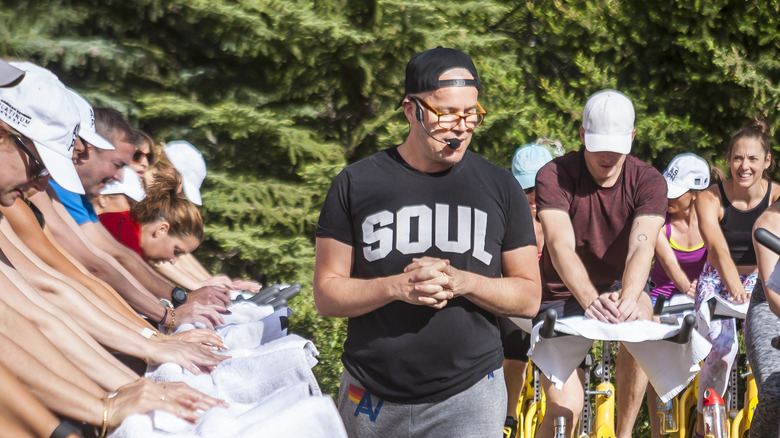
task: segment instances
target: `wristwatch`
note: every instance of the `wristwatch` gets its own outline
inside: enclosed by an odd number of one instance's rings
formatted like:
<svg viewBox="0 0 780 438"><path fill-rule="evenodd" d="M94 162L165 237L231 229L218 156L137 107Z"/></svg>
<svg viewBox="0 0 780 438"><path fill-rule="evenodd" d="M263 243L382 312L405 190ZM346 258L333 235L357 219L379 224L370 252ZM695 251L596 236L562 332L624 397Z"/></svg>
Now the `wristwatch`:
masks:
<svg viewBox="0 0 780 438"><path fill-rule="evenodd" d="M182 304L186 303L188 296L187 291L180 287L177 286L172 289L171 296L171 301L176 309Z"/></svg>

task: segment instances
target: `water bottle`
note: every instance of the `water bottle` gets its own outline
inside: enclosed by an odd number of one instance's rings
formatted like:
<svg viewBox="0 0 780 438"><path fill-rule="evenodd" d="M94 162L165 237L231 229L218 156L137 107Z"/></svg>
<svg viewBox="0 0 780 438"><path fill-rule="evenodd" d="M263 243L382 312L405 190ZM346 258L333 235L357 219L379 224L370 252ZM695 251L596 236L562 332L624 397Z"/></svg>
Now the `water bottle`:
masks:
<svg viewBox="0 0 780 438"><path fill-rule="evenodd" d="M724 402L720 396L711 388L707 388L704 392L703 407L703 414L705 430L705 436L715 438L728 438L726 422L726 414Z"/></svg>
<svg viewBox="0 0 780 438"><path fill-rule="evenodd" d="M565 417L561 416L555 419L554 428L555 431L554 438L566 438L566 432Z"/></svg>
<svg viewBox="0 0 780 438"><path fill-rule="evenodd" d="M661 431L665 434L675 432L678 430L677 424L676 411L674 408L674 400L672 399L665 403L658 397L657 402L658 417L660 417L661 427Z"/></svg>

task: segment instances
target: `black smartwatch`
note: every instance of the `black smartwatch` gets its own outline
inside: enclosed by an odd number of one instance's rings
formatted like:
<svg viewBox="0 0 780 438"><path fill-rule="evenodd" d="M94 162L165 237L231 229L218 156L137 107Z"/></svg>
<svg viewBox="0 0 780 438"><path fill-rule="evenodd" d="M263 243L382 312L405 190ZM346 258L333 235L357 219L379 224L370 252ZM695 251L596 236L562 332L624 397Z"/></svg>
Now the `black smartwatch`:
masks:
<svg viewBox="0 0 780 438"><path fill-rule="evenodd" d="M172 289L171 296L171 301L175 307L173 308L177 308L182 304L186 303L187 299L187 291L180 287L177 286Z"/></svg>

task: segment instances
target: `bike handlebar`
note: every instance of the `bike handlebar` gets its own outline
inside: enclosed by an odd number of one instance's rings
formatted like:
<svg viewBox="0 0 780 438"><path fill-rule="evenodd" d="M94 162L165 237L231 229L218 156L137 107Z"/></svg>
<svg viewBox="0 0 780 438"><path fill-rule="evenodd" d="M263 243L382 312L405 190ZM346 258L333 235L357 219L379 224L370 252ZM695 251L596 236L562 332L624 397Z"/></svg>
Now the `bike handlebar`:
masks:
<svg viewBox="0 0 780 438"><path fill-rule="evenodd" d="M695 318L693 314L688 314L683 319L680 330L676 336L664 339L664 340L680 344L689 343L695 322ZM555 326L557 319L557 311L554 309L549 309L545 312L543 325L540 330L540 336L547 339L567 335L555 331ZM778 344L780 347L780 339L778 339Z"/></svg>
<svg viewBox="0 0 780 438"><path fill-rule="evenodd" d="M780 255L780 238L771 232L764 228L757 228L754 233L754 236L757 242L768 248L774 252Z"/></svg>

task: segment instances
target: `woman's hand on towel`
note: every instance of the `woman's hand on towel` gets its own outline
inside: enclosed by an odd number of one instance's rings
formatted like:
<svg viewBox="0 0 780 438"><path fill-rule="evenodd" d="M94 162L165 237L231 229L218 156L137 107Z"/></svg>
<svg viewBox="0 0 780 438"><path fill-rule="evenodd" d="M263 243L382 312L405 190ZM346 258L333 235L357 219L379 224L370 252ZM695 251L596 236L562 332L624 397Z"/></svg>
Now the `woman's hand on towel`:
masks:
<svg viewBox="0 0 780 438"><path fill-rule="evenodd" d="M188 293L187 302L195 302L207 305L212 304L217 305L228 306L232 304L230 297L230 287L225 285L210 285L208 286L204 286Z"/></svg>
<svg viewBox="0 0 780 438"><path fill-rule="evenodd" d="M227 309L223 305L211 304L202 304L188 299L186 303L175 309L175 313L176 317L175 321L177 327L183 323L191 323L200 322L210 329L225 323L220 313L226 313Z"/></svg>
<svg viewBox="0 0 780 438"><path fill-rule="evenodd" d="M146 362L151 365L155 365L165 363L175 363L194 374L200 374L204 372L211 372L219 363L228 358L227 356L221 356L205 350L200 344L170 339L168 340L152 341L150 355L146 358Z"/></svg>
<svg viewBox="0 0 780 438"><path fill-rule="evenodd" d="M164 339L173 339L198 344L203 348L207 350L226 350L229 348L224 343L222 338L213 331L209 329L192 329L169 335L158 335Z"/></svg>
<svg viewBox="0 0 780 438"><path fill-rule="evenodd" d="M248 280L236 279L231 282L231 288L235 290L240 290L255 293L259 292L263 286L257 282L252 280Z"/></svg>
<svg viewBox="0 0 780 438"><path fill-rule="evenodd" d="M224 402L199 392L180 382L171 382L157 383L145 378L140 378L135 381L119 388L115 396L107 399L107 425L112 428L118 427L126 417L135 414L144 414L154 410L163 410L171 413L187 421L195 423L200 415L200 411L204 411L216 406L227 406Z"/></svg>

